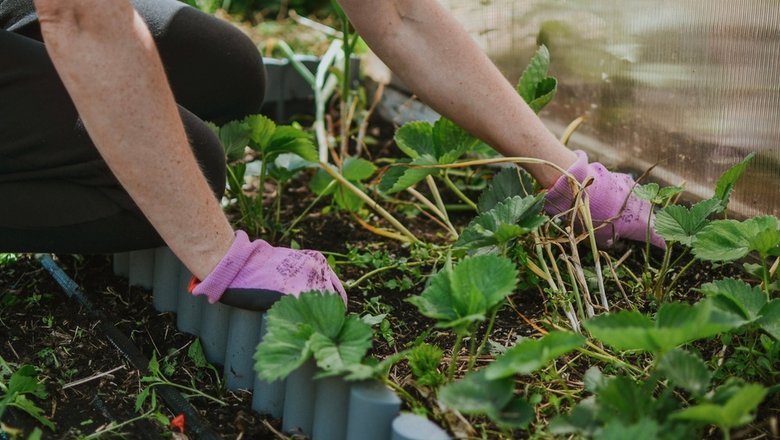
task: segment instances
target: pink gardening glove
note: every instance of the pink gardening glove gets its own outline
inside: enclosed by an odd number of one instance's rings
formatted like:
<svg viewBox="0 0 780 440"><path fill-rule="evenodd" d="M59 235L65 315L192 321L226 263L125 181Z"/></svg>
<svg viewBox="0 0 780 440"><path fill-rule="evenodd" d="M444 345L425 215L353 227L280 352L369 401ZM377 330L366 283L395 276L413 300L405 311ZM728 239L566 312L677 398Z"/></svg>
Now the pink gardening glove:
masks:
<svg viewBox="0 0 780 440"><path fill-rule="evenodd" d="M310 250L295 250L273 246L260 239L251 242L245 232L237 231L234 241L227 253L212 272L201 282L194 281L190 286L190 290L193 295L205 295L212 304L218 301L228 305L254 310L263 310L268 308L283 295L290 294L297 296L302 292L313 290L325 291L340 294L346 305L347 296L342 284L329 266L324 256L318 252Z"/></svg>
<svg viewBox="0 0 780 440"><path fill-rule="evenodd" d="M635 184L634 180L626 174L609 172L601 163L589 163L586 154L582 151L575 151L578 157L576 161L567 171L581 183L591 176L594 181L586 188L594 227L596 231L596 242L601 247L609 247L618 239L623 238L646 242L648 218L651 224L650 243L662 249L666 247L663 239L657 235L652 227L655 219L650 203L635 196L632 191ZM568 177L562 176L549 190L546 196L545 211L551 215L556 215L571 209L573 205L573 195Z"/></svg>

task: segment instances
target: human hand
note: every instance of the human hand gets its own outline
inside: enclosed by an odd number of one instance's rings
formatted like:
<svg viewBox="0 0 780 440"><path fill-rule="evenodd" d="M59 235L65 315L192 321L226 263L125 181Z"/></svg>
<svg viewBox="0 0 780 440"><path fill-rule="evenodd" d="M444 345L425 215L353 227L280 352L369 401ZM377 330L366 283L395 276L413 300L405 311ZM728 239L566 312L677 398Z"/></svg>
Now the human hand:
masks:
<svg viewBox="0 0 780 440"><path fill-rule="evenodd" d="M610 247L616 239L624 238L643 242L647 241L648 222L650 226L650 244L662 249L666 248L664 240L655 232L653 226L655 217L650 203L635 196L632 191L635 184L634 180L626 174L610 172L599 162L589 163L586 154L582 151L575 151L578 157L576 161L567 171L581 184L591 177L593 182L585 189L588 196L596 241L600 247ZM545 209L549 215L556 215L569 210L572 206L574 197L567 176L562 176L549 190L546 195Z"/></svg>
<svg viewBox="0 0 780 440"><path fill-rule="evenodd" d="M201 282L194 281L190 286L190 290L193 295L205 295L212 304L218 301L228 305L255 310L263 310L268 308L283 295L291 294L296 296L303 292L314 290L325 291L340 294L346 305L347 295L341 283L321 253L310 250L295 250L287 248L275 247L260 239L251 242L245 232L237 231L234 241L227 253L212 272Z"/></svg>

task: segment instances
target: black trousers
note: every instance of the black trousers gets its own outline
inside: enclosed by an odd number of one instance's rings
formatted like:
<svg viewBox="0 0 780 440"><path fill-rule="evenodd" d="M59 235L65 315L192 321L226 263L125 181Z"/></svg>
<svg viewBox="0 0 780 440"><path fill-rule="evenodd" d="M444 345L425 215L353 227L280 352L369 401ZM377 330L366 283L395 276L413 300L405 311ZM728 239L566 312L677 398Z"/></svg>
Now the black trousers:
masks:
<svg viewBox="0 0 780 440"><path fill-rule="evenodd" d="M159 246L163 242L109 170L86 133L77 113L46 52L30 0L0 0L0 169L0 252L108 253ZM146 21L154 37L174 93L191 146L204 174L216 195L221 198L225 184L225 160L222 146L203 120L222 123L259 112L265 90L265 79L261 56L252 42L233 26L174 0L133 0L136 9Z"/></svg>

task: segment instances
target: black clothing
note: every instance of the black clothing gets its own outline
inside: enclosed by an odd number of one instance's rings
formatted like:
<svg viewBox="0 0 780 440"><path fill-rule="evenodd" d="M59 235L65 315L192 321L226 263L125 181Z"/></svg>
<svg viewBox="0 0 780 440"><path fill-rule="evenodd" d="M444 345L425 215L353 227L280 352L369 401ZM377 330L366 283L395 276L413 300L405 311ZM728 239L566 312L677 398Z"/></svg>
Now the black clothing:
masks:
<svg viewBox="0 0 780 440"><path fill-rule="evenodd" d="M0 252L106 253L159 246L162 241L108 169L86 133L77 113L46 52L31 0L0 0L0 210ZM147 23L155 40L196 158L216 195L221 197L225 183L225 161L222 146L203 120L222 123L259 112L265 90L265 77L260 54L252 42L233 26L174 0L133 0L134 6Z"/></svg>

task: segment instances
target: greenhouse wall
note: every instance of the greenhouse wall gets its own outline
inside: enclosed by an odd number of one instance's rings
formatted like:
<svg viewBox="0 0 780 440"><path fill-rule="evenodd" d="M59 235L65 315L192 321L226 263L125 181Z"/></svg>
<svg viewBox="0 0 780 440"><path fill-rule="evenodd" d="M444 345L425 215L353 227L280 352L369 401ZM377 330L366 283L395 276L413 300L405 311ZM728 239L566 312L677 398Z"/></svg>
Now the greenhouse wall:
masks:
<svg viewBox="0 0 780 440"><path fill-rule="evenodd" d="M569 146L583 149L603 163L640 174L654 165L652 180L673 184L685 183L693 198L710 197L717 176L751 152L757 153L747 174L738 185L730 209L744 216L765 213L780 215L780 3L776 0L481 0L443 0L512 82L516 81L538 44L543 43L550 49L552 74L559 79L559 95L541 115L553 131L560 133L570 121L582 115L587 119Z"/></svg>

